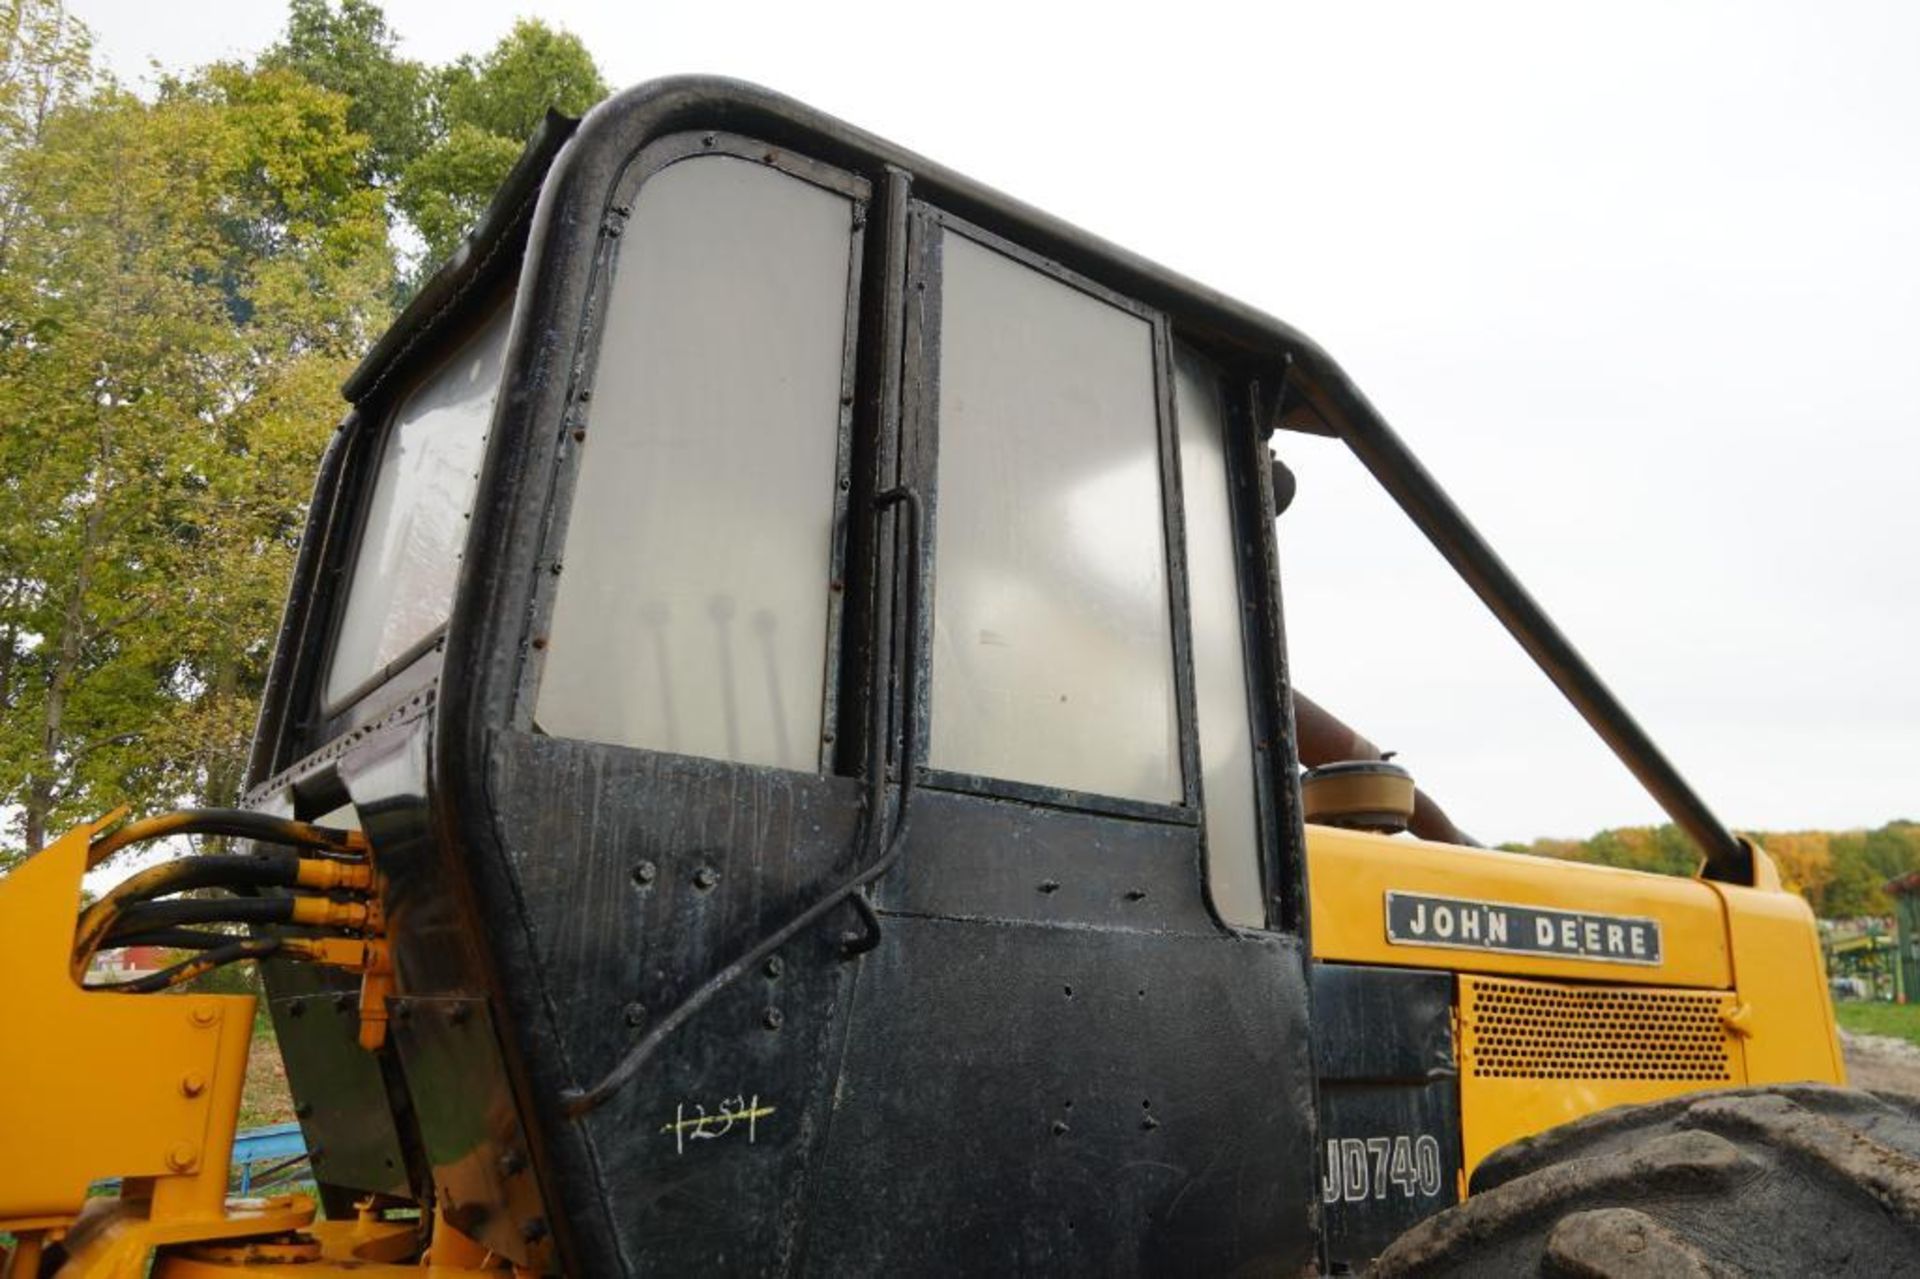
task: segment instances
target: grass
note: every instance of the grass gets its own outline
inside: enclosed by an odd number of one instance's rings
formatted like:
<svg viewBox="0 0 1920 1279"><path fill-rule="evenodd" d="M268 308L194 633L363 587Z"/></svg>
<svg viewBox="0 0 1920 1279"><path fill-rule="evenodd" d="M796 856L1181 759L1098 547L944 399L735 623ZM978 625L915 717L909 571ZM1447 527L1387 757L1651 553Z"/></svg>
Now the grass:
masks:
<svg viewBox="0 0 1920 1279"><path fill-rule="evenodd" d="M1920 1005L1912 1004L1903 1005L1876 1001L1844 1001L1836 1003L1835 1010L1840 1026L1850 1032L1899 1038L1920 1045Z"/></svg>
<svg viewBox="0 0 1920 1279"><path fill-rule="evenodd" d="M263 1004L260 1014L256 1019L239 1113L239 1128L244 1129L293 1121L295 1117L284 1067L270 1019L265 1012Z"/></svg>

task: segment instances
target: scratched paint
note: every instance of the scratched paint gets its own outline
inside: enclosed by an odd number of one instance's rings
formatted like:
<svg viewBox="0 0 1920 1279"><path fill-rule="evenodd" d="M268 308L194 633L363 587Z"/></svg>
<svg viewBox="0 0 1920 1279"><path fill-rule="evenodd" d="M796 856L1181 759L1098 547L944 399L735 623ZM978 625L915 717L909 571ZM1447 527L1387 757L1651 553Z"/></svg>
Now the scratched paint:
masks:
<svg viewBox="0 0 1920 1279"><path fill-rule="evenodd" d="M759 1096L742 1094L720 1101L715 1114L708 1114L705 1106L697 1102L692 1106L696 1114L688 1115L688 1103L677 1103L674 1119L663 1125L659 1132L674 1136L677 1155L684 1154L687 1142L719 1139L734 1131L737 1126L744 1125L748 1144L755 1144L759 1120L775 1113L776 1108L770 1105L762 1106Z"/></svg>

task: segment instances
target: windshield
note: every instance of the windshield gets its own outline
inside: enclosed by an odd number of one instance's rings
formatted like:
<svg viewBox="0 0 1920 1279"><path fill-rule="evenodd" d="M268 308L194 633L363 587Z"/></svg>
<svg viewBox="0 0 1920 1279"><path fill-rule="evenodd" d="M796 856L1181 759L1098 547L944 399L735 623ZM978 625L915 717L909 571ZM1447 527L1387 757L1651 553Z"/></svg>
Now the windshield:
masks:
<svg viewBox="0 0 1920 1279"><path fill-rule="evenodd" d="M328 673L325 700L337 707L435 633L448 618L500 377L509 313L504 304L400 402L387 432L352 571L351 586Z"/></svg>

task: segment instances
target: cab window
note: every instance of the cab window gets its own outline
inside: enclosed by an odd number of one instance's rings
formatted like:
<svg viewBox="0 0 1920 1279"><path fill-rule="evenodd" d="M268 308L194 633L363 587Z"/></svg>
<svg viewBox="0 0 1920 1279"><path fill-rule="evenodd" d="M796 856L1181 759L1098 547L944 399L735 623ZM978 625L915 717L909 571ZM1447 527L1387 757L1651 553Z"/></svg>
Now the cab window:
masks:
<svg viewBox="0 0 1920 1279"><path fill-rule="evenodd" d="M578 468L534 717L537 728L555 736L811 772L822 767L843 444L848 319L859 237L855 197L742 155L696 155L661 168L641 184L614 262L578 453Z"/></svg>

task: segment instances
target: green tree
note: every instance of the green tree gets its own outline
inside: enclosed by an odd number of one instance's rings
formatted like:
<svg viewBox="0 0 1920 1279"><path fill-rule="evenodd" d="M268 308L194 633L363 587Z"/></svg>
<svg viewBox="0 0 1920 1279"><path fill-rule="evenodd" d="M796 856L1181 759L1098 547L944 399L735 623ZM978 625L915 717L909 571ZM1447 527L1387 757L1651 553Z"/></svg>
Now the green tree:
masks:
<svg viewBox="0 0 1920 1279"><path fill-rule="evenodd" d="M338 409L331 388L383 316L379 305L392 271L381 199L362 182L367 141L347 126L348 101L287 70L218 66L167 84L151 105L104 83L45 114L33 139L4 160L5 194L12 199L0 327L0 417L7 443L7 552L0 574L7 661L0 726L0 805L18 806L21 843L35 848L57 824L128 801L147 807L194 795L230 800L312 467Z"/></svg>
<svg viewBox="0 0 1920 1279"><path fill-rule="evenodd" d="M397 39L380 7L369 0L342 0L337 10L326 0L290 0L288 24L282 39L262 56L262 66L290 69L316 85L342 95L348 100L347 126L368 138L364 164L368 180L390 184L417 158L429 143L429 114L426 101L428 75L425 66L397 55Z"/></svg>
<svg viewBox="0 0 1920 1279"><path fill-rule="evenodd" d="M434 259L454 249L548 108L580 112L606 92L580 42L537 22L521 22L485 56L433 70L401 57L383 11L370 0L291 0L286 33L254 66L213 65L165 81L151 103L121 91L92 67L87 32L57 0L0 0L0 711L0 852L39 845L59 824L127 802L141 807L234 797L316 458L340 410L335 387L387 319L395 292L393 229L408 243L410 222Z"/></svg>
<svg viewBox="0 0 1920 1279"><path fill-rule="evenodd" d="M1867 836L1859 831L1834 835L1829 842L1833 863L1833 874L1823 901L1827 918L1844 918L1891 913L1891 903L1881 887L1888 877L1873 866L1867 857Z"/></svg>
<svg viewBox="0 0 1920 1279"><path fill-rule="evenodd" d="M401 177L395 200L426 243L425 265L433 266L451 254L477 219L549 109L579 115L607 94L606 85L590 54L575 36L523 18L484 58L465 57L433 73L429 131L434 139Z"/></svg>

